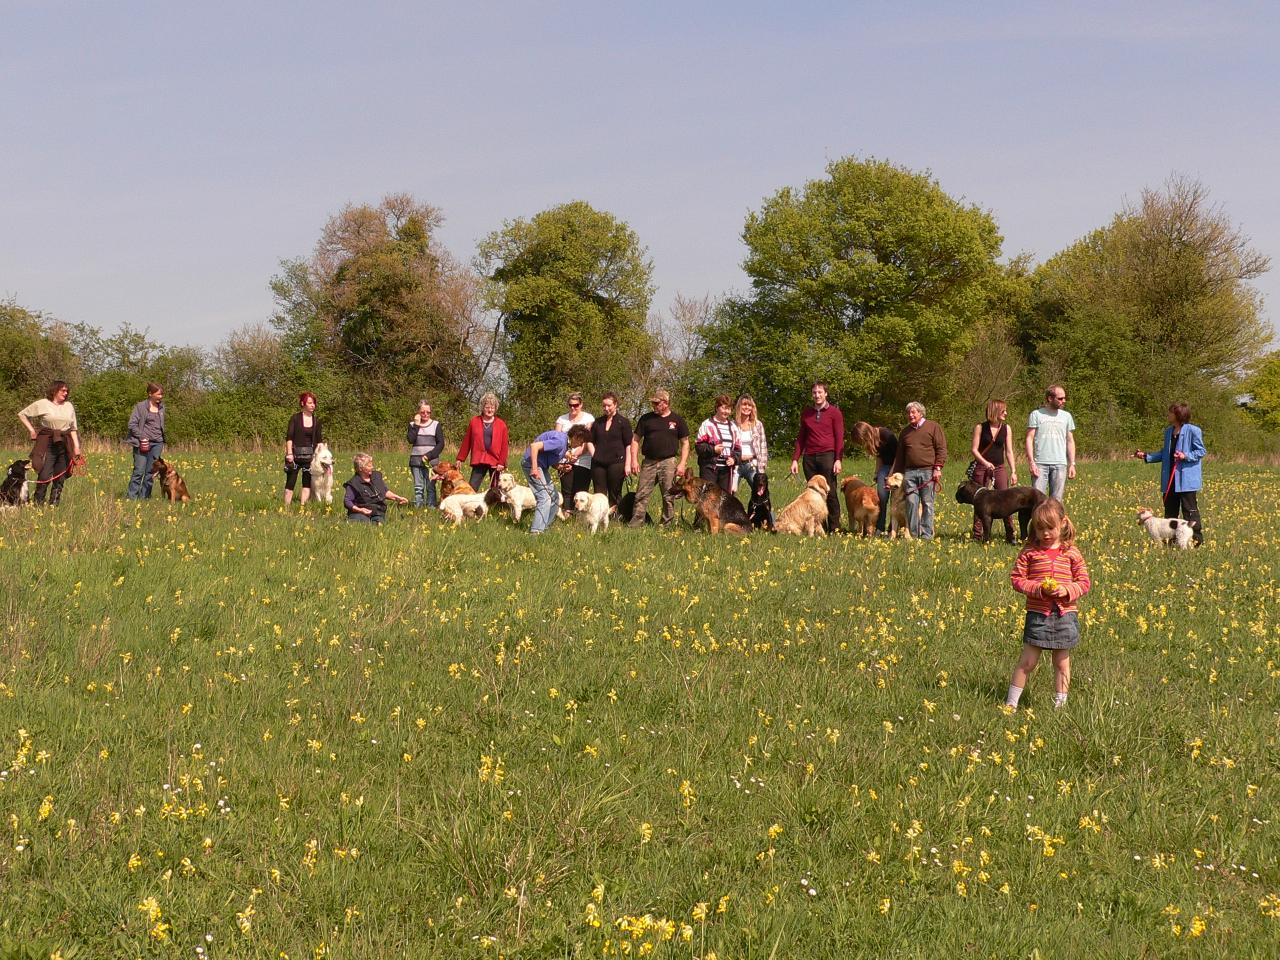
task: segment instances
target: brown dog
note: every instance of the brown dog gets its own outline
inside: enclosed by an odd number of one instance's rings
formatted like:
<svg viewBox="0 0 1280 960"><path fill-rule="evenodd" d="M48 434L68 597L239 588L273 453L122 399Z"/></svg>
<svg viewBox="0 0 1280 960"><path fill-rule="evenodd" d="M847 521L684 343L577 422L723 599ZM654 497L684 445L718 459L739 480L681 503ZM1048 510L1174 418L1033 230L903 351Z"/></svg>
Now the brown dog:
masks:
<svg viewBox="0 0 1280 960"><path fill-rule="evenodd" d="M751 520L741 502L734 496L727 493L710 480L691 476L677 480L669 492L677 496L682 495L695 506L699 515L705 519L712 535L722 532L742 534L748 533L751 528Z"/></svg>
<svg viewBox="0 0 1280 960"><path fill-rule="evenodd" d="M461 472L451 463L442 461L431 468L434 474L440 482L440 496L441 500L453 494L472 494L476 493L475 489L463 479Z"/></svg>
<svg viewBox="0 0 1280 960"><path fill-rule="evenodd" d="M185 482L174 467L161 458L157 458L153 463L151 470L153 476L159 480L165 496L170 502L189 502L191 498Z"/></svg>
<svg viewBox="0 0 1280 960"><path fill-rule="evenodd" d="M777 515L774 532L795 534L812 537L822 535L829 515L826 499L830 489L825 477L816 474L808 482L803 492Z"/></svg>
<svg viewBox="0 0 1280 960"><path fill-rule="evenodd" d="M879 495L875 488L866 484L856 476L850 476L841 482L841 487L847 507L849 528L850 532L861 532L864 537L873 536L879 516Z"/></svg>

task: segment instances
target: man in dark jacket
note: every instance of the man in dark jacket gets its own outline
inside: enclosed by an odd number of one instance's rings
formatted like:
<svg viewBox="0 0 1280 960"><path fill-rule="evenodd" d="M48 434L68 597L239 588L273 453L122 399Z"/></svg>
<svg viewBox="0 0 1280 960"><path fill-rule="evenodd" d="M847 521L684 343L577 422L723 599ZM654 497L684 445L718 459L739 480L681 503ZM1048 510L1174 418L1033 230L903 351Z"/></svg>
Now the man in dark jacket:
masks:
<svg viewBox="0 0 1280 960"><path fill-rule="evenodd" d="M844 442L844 428L842 412L828 401L828 391L826 383L818 382L812 386L813 405L803 410L790 470L792 477L798 473L802 461L806 481L817 475L822 475L827 481L829 489L827 500L828 518L825 527L828 533L839 531L841 519L840 496L837 478L842 468L841 460Z"/></svg>

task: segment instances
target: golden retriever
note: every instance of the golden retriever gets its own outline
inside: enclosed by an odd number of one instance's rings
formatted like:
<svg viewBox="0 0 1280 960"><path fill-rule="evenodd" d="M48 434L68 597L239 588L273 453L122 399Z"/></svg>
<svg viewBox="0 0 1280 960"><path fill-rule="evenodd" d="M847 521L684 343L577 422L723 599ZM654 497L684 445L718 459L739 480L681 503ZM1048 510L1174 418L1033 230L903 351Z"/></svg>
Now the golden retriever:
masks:
<svg viewBox="0 0 1280 960"><path fill-rule="evenodd" d="M896 472L887 477L886 484L890 492L890 536L895 538L900 535L907 540L913 539L909 528L904 474Z"/></svg>
<svg viewBox="0 0 1280 960"><path fill-rule="evenodd" d="M873 486L869 486L856 476L850 476L841 482L841 487L847 507L849 528L850 532L861 532L864 537L869 537L874 534L879 515L880 502L878 492Z"/></svg>
<svg viewBox="0 0 1280 960"><path fill-rule="evenodd" d="M432 471L440 483L440 494L442 500L454 494L476 494L475 489L463 479L461 472L451 463L443 461L432 467Z"/></svg>
<svg viewBox="0 0 1280 960"><path fill-rule="evenodd" d="M774 531L812 537L822 535L829 515L827 504L827 498L830 488L826 479L820 475L814 475L807 483L805 488L798 497L785 507L777 516Z"/></svg>

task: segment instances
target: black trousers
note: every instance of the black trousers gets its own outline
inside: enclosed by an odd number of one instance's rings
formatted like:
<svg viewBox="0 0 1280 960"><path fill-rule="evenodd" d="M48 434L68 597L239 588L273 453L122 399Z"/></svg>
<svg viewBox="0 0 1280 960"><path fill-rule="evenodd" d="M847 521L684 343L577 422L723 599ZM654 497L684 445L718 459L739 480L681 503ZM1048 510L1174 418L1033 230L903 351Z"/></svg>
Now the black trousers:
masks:
<svg viewBox="0 0 1280 960"><path fill-rule="evenodd" d="M44 504L47 496L49 505L59 504L67 471L70 463L68 445L64 442L53 441L49 444L48 451L41 469L38 474L38 480L33 497L34 503Z"/></svg>
<svg viewBox="0 0 1280 960"><path fill-rule="evenodd" d="M625 477L625 460L610 464L602 464L593 460L590 472L594 493L606 493L611 507L616 507L622 495L622 490Z"/></svg>
<svg viewBox="0 0 1280 960"><path fill-rule="evenodd" d="M589 492L592 479L592 469L583 466L575 465L570 469L561 474L561 489L563 500L563 509L569 512L574 512L574 498L578 492Z"/></svg>
<svg viewBox="0 0 1280 960"><path fill-rule="evenodd" d="M504 468L495 466L485 465L472 465L471 473L469 483L477 492L486 492L484 486L486 478L491 478L491 482L496 481L496 475L502 472Z"/></svg>
<svg viewBox="0 0 1280 960"><path fill-rule="evenodd" d="M1203 544L1203 535L1196 491L1178 492L1170 489L1164 499L1164 510L1166 518L1178 518L1180 511L1183 518L1193 526L1194 541L1197 544Z"/></svg>
<svg viewBox="0 0 1280 960"><path fill-rule="evenodd" d="M816 454L807 454L802 456L802 467L806 481L816 475L821 475L827 480L829 487L827 501L829 516L825 528L828 533L839 532L841 523L840 495L834 471L835 451Z"/></svg>
<svg viewBox="0 0 1280 960"><path fill-rule="evenodd" d="M699 478L711 481L727 493L731 493L731 484L733 473L736 467L720 466L713 463L699 464Z"/></svg>

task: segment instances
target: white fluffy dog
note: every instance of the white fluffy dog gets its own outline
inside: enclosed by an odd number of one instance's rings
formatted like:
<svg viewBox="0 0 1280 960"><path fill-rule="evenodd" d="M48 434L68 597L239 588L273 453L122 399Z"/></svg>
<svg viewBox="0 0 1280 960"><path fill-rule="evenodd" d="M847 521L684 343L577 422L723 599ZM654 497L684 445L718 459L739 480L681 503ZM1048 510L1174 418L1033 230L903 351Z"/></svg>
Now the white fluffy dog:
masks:
<svg viewBox="0 0 1280 960"><path fill-rule="evenodd" d="M321 443L316 445L313 455L311 468L312 484L312 495L317 501L332 505L333 499L334 475L334 456L327 443Z"/></svg>
<svg viewBox="0 0 1280 960"><path fill-rule="evenodd" d="M596 533L601 524L607 530L609 522L610 507L607 496L604 494L581 491L574 495L574 508L579 518L589 526L592 534Z"/></svg>
<svg viewBox="0 0 1280 960"><path fill-rule="evenodd" d="M484 494L471 493L473 494L453 494L445 498L440 504L439 508L442 515L453 522L456 527L467 517L479 519L484 517L488 510Z"/></svg>
<svg viewBox="0 0 1280 960"><path fill-rule="evenodd" d="M1180 549L1188 549L1192 544L1194 533L1193 525L1185 520L1177 518L1157 518L1149 509L1141 508L1138 511L1138 523L1145 528L1152 540L1158 543L1169 543Z"/></svg>

